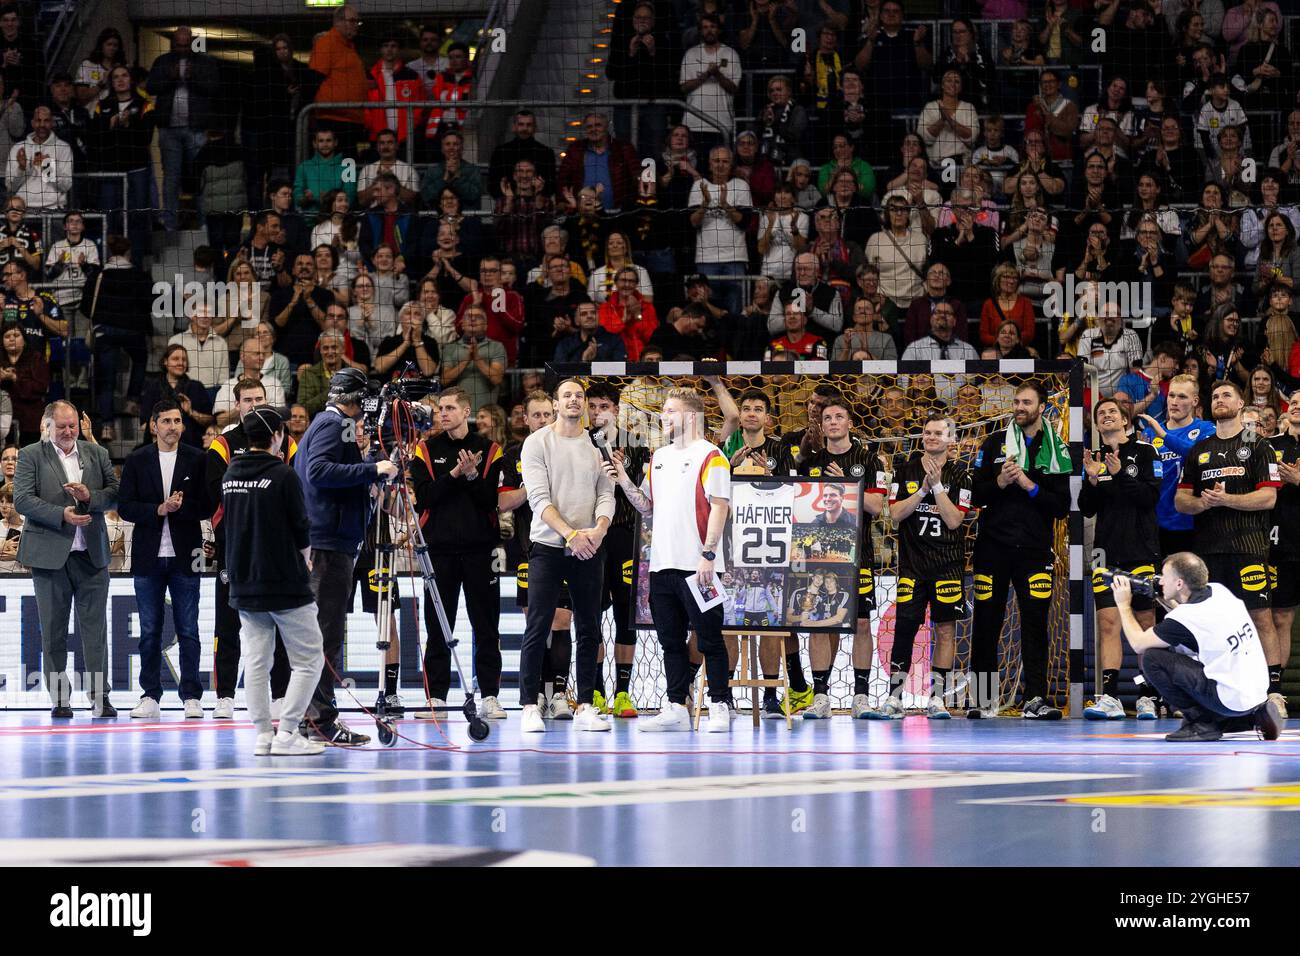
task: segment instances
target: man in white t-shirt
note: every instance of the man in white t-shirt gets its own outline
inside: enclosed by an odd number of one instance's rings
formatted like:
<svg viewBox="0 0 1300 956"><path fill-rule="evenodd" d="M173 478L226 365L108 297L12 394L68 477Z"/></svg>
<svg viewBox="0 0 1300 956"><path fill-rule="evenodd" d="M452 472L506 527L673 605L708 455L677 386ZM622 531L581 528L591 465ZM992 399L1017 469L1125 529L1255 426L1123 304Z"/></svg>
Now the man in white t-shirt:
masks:
<svg viewBox="0 0 1300 956"><path fill-rule="evenodd" d="M212 330L213 320L211 307L199 305L190 318L190 326L188 331L172 335L167 344L181 344L186 350L189 366L189 376L202 384L205 389L216 389L223 385L230 377L229 354L227 340Z"/></svg>
<svg viewBox="0 0 1300 956"><path fill-rule="evenodd" d="M688 627L695 631L707 671L710 702L708 731L727 732L731 715L730 664L722 635L723 617L722 602L702 612L697 596L716 586L716 575L726 570L718 553L730 506L731 472L727 458L704 435L704 403L692 388L672 388L666 395L661 416L664 438L670 442L655 452L640 488L633 484L621 462L606 463L606 472L623 490L629 503L652 522L649 595L651 612L663 651L668 698L657 716L638 720L639 729L646 732L689 731L692 725L685 703L691 681L687 641Z"/></svg>
<svg viewBox="0 0 1300 956"><path fill-rule="evenodd" d="M735 119L733 99L738 91L742 72L740 57L736 50L721 43L721 21L715 13L703 13L699 18L700 43L684 52L678 79L687 105L716 121L715 125L688 111L683 121L691 133L696 154L700 155L712 147L731 140Z"/></svg>
<svg viewBox="0 0 1300 956"><path fill-rule="evenodd" d="M245 371L242 377L228 379L219 389L214 400L213 409L219 427L223 428L238 421L241 417L235 392L240 381L259 381L265 390L267 404L279 410L285 407L286 399L282 385L275 379L261 374L265 359L261 346L256 338L248 338L241 344L240 359Z"/></svg>
<svg viewBox="0 0 1300 956"><path fill-rule="evenodd" d="M689 193L690 223L697 230L695 259L699 272L712 276L745 276L748 266L748 253L743 225L745 210L753 205L748 183L734 175L731 149L719 145L709 153L709 177L696 180ZM733 315L740 315L742 298L739 280L719 282L719 304Z"/></svg>
<svg viewBox="0 0 1300 956"><path fill-rule="evenodd" d="M1137 621L1131 608L1132 586L1129 577L1115 576L1111 588L1127 641L1141 657L1142 674L1168 704L1183 713L1183 725L1165 739L1178 742L1207 742L1221 739L1225 731L1256 728L1266 740L1277 740L1283 722L1276 704L1268 699L1269 674L1262 643L1244 603L1221 584L1210 584L1206 563L1192 552L1178 552L1165 558L1158 584L1164 603L1173 607L1167 616L1152 628L1143 628Z"/></svg>
<svg viewBox="0 0 1300 956"><path fill-rule="evenodd" d="M398 136L392 129L385 129L376 134L375 143L378 160L361 168L358 174L356 208L365 209L373 205L378 195L376 179L381 172L388 172L396 176L399 184L398 201L405 206L411 206L419 197L419 177L413 166L398 158Z"/></svg>

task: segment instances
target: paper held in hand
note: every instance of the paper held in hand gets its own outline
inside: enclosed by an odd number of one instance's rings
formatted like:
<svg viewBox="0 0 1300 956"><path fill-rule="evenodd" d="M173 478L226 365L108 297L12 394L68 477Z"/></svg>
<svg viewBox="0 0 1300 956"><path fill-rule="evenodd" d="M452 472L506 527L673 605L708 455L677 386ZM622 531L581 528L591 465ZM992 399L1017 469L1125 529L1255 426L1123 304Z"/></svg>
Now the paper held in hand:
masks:
<svg viewBox="0 0 1300 956"><path fill-rule="evenodd" d="M691 593L701 611L707 611L723 603L725 594L720 576L715 571L711 580L701 583L698 573L688 578Z"/></svg>

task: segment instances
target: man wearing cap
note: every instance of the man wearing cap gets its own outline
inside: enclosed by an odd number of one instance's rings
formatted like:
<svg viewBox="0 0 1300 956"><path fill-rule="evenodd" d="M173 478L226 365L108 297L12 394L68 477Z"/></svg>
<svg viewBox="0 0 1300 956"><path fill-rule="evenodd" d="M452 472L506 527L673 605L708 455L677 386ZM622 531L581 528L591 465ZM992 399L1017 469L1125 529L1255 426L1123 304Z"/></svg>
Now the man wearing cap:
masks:
<svg viewBox="0 0 1300 956"><path fill-rule="evenodd" d="M356 441L356 423L361 417L361 401L368 383L364 372L346 367L333 375L326 407L313 420L301 442L293 467L301 481L310 522L310 578L324 644L325 664L304 722L303 732L337 746L359 746L370 741L367 735L354 733L339 720L334 698L335 681L341 668L344 624L351 593L355 560L367 526L370 510L370 486L397 475L397 467L390 461L364 462Z"/></svg>

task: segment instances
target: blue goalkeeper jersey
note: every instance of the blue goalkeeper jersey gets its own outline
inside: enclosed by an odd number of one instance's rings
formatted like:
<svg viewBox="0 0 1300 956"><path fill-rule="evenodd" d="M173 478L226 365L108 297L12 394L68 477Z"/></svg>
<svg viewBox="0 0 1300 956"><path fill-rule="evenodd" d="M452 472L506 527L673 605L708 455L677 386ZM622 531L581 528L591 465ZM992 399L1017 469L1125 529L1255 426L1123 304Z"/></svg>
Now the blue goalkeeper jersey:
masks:
<svg viewBox="0 0 1300 956"><path fill-rule="evenodd" d="M1175 507L1175 496L1182 473L1184 457L1198 440L1215 432L1214 423L1194 418L1188 425L1177 429L1168 428L1163 439L1156 436L1149 426L1144 429L1144 437L1155 447L1163 464L1163 478L1157 506L1157 522L1160 529L1171 531L1185 531L1193 529L1193 515L1179 513Z"/></svg>

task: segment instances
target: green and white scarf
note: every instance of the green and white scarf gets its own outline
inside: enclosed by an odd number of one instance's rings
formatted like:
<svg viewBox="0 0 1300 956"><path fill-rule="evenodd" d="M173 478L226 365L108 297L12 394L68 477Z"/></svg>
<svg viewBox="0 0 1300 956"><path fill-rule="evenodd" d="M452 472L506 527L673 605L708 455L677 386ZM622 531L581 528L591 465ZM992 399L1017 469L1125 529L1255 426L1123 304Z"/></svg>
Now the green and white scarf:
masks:
<svg viewBox="0 0 1300 956"><path fill-rule="evenodd" d="M1068 446L1049 422L1043 418L1040 431L1042 438L1033 466L1044 474L1072 474L1073 468ZM1023 471L1030 472L1028 444L1021 429L1013 419L1008 423L1005 441L1008 459L1016 461Z"/></svg>

